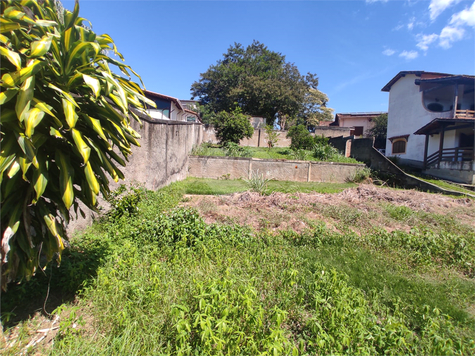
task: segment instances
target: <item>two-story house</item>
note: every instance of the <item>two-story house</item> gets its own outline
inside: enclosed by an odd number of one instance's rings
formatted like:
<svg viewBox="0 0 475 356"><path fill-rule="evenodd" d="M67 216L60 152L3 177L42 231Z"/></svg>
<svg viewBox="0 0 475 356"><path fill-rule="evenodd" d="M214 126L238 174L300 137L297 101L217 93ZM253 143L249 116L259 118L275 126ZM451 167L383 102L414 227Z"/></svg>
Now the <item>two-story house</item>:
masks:
<svg viewBox="0 0 475 356"><path fill-rule="evenodd" d="M475 126L475 111L474 107L475 99L474 89L475 85L475 76L418 71L401 71L383 87L382 91L389 92L388 121L386 149L386 156L398 156L402 163L421 168L427 173L438 177L471 184L475 184L474 134Z"/></svg>

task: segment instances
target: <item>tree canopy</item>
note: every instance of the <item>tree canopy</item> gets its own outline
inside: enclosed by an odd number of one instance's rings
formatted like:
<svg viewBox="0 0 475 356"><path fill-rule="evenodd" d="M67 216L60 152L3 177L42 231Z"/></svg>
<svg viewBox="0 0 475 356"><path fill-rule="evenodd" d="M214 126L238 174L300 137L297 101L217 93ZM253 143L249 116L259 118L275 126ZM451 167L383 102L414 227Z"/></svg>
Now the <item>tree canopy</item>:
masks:
<svg viewBox="0 0 475 356"><path fill-rule="evenodd" d="M131 144L138 145L139 135L130 127L130 118L138 119L137 111L146 115L143 102L153 105L145 96L138 85L129 80L133 70L121 61L108 57L107 52L113 53L123 59L109 35L96 35L79 15L79 5L77 0L73 12L57 7L55 0L31 1L1 1L1 30L0 39L1 69L0 93L1 125L0 179L1 185L1 220L2 242L0 250L2 270L2 286L12 279L32 276L43 258L48 262L55 258L59 260L63 247L64 229L72 211L82 213L79 202L92 209L96 207L98 194L109 194L109 176L116 181L123 176L117 165L124 166L131 149ZM128 79L111 72L111 66L117 66Z"/></svg>
<svg viewBox="0 0 475 356"><path fill-rule="evenodd" d="M215 65L211 65L206 72L200 74L200 80L192 84L191 93L193 99L198 98L202 104L207 106L217 113L223 111L233 111L236 102L245 114L265 117L268 124L273 124L276 117L282 129L291 119L299 116L312 123L316 120L331 119L332 110L326 107L328 100L327 96L317 90L318 78L313 74L301 75L297 67L292 63L286 62L284 55L271 51L262 43L255 41L246 48L237 42L233 45Z"/></svg>

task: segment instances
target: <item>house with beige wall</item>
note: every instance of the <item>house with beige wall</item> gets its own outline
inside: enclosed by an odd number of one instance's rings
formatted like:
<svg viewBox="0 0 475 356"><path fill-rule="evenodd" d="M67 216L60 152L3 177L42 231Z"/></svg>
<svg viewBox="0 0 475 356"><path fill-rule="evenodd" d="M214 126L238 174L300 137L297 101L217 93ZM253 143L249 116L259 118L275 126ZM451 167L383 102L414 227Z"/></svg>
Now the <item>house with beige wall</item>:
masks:
<svg viewBox="0 0 475 356"><path fill-rule="evenodd" d="M329 126L334 126L350 128L350 135L357 137L368 137L367 131L373 127L373 119L387 112L356 112L354 113L336 113L334 122L330 123Z"/></svg>
<svg viewBox="0 0 475 356"><path fill-rule="evenodd" d="M475 76L419 71L401 71L383 87L382 91L389 92L388 121L386 149L386 156L397 156L402 163L423 169L427 173L437 177L471 184L475 184L474 134L475 126L475 97L474 93L475 81Z"/></svg>

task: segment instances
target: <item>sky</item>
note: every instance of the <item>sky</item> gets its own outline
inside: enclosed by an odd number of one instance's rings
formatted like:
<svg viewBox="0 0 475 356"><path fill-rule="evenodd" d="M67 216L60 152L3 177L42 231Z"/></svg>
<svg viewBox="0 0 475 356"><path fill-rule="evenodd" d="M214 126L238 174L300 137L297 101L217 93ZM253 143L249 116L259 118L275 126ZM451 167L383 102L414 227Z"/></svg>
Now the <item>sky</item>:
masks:
<svg viewBox="0 0 475 356"><path fill-rule="evenodd" d="M255 40L265 44L270 50L285 55L287 61L296 64L301 74L316 73L319 79L319 89L329 97L328 106L334 109L335 113L387 111L389 94L380 90L400 71L414 70L475 75L475 0L401 0L265 1L115 1L80 0L80 16L88 20L97 34L106 33L111 36L128 64L143 78L146 89L181 99L191 99L190 90L192 83L200 80L200 75L219 60L231 45L238 43L247 46ZM64 7L72 11L75 2L62 0Z"/></svg>

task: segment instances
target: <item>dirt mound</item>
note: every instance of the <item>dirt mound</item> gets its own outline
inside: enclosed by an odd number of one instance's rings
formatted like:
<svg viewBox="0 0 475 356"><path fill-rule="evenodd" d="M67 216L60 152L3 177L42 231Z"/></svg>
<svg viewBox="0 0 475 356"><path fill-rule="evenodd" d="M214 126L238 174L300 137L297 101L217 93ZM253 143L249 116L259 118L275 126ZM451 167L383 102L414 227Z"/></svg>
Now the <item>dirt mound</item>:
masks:
<svg viewBox="0 0 475 356"><path fill-rule="evenodd" d="M390 230L397 226L391 226L383 216L388 206L404 206L416 211L454 216L463 223L474 226L475 222L475 206L473 200L465 198L455 198L438 194L425 193L412 190L398 190L367 184L363 184L355 188L351 188L335 194L303 193L275 193L265 196L252 192L236 193L225 196L187 196L190 200L184 205L196 207L207 223L220 222L228 222L249 225L257 229L267 228L280 230L291 228L297 231L304 229L312 219L327 222L331 224L337 220L351 219L352 214L356 216L367 225L380 225ZM398 223L397 228L409 229L411 226L403 227Z"/></svg>

